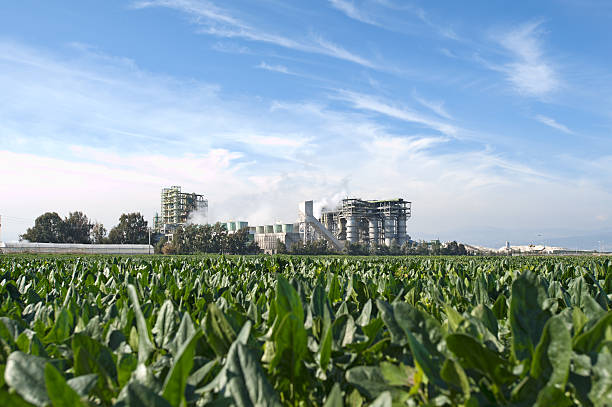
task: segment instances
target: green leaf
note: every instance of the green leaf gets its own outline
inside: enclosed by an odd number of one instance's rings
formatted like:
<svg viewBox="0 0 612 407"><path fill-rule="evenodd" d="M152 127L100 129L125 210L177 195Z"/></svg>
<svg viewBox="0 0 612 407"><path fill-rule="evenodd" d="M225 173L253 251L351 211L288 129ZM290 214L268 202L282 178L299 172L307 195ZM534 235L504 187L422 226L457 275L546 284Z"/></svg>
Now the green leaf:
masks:
<svg viewBox="0 0 612 407"><path fill-rule="evenodd" d="M117 366L117 376L118 382L120 387L123 387L129 380L133 372L138 365L138 358L134 354L130 353L122 353L118 355Z"/></svg>
<svg viewBox="0 0 612 407"><path fill-rule="evenodd" d="M609 353L602 353L598 353L596 365L593 368L593 382L591 390L588 395L590 400L592 401L595 407L603 407L612 405L612 355Z"/></svg>
<svg viewBox="0 0 612 407"><path fill-rule="evenodd" d="M170 300L166 300L160 309L158 315L155 325L152 330L155 340L156 345L160 348L166 348L172 339L172 335L175 329L174 310L174 305Z"/></svg>
<svg viewBox="0 0 612 407"><path fill-rule="evenodd" d="M286 314L291 313L295 315L302 327L304 323L304 313L301 300L297 292L286 279L286 278L279 274L277 278L277 284L275 301L276 303L276 313L279 320L282 320Z"/></svg>
<svg viewBox="0 0 612 407"><path fill-rule="evenodd" d="M326 331L323 336L323 339L319 347L318 356L320 368L324 371L326 371L331 357L332 347L333 335L331 327L328 327Z"/></svg>
<svg viewBox="0 0 612 407"><path fill-rule="evenodd" d="M14 393L10 393L6 390L0 387L0 406L21 407L32 407L35 405L26 401L19 395Z"/></svg>
<svg viewBox="0 0 612 407"><path fill-rule="evenodd" d="M178 351L181 346L195 333L195 329L190 315L186 311L183 315L181 322L177 331L172 341L169 345L170 351L175 355Z"/></svg>
<svg viewBox="0 0 612 407"><path fill-rule="evenodd" d="M392 396L390 392L386 391L382 393L370 404L370 407L392 407Z"/></svg>
<svg viewBox="0 0 612 407"><path fill-rule="evenodd" d="M512 335L512 353L515 360L520 361L527 359L531 359L537 343L539 342L542 331L546 322L550 317L550 312L544 309L543 304L547 297L546 291L538 279L536 274L529 270L521 275L512 283L512 292L510 308L510 327Z"/></svg>
<svg viewBox="0 0 612 407"><path fill-rule="evenodd" d="M369 399L375 399L380 393L393 389L385 380L379 367L371 366L357 366L359 367L354 367L347 370L345 375L346 381L350 383Z"/></svg>
<svg viewBox="0 0 612 407"><path fill-rule="evenodd" d="M495 383L500 385L514 380L514 376L510 373L508 362L495 352L476 341L473 337L460 333L451 334L446 337L446 342L448 349L456 355L461 365L465 369L473 369L486 376Z"/></svg>
<svg viewBox="0 0 612 407"><path fill-rule="evenodd" d="M457 363L451 359L446 359L442 367L440 374L442 379L448 383L454 386L462 391L466 398L468 398L470 394L470 386L468 378L463 368Z"/></svg>
<svg viewBox="0 0 612 407"><path fill-rule="evenodd" d="M81 401L79 396L68 384L60 372L54 367L51 364L47 363L44 372L45 382L48 395L54 407L71 407L86 406Z"/></svg>
<svg viewBox="0 0 612 407"><path fill-rule="evenodd" d="M213 390L218 391L225 389L230 393L233 398L235 405L239 407L245 406L280 407L281 404L277 394L272 386L268 381L266 376L258 360L244 344L238 341L235 341L228 352L227 359L225 366L214 380L201 391L205 392Z"/></svg>
<svg viewBox="0 0 612 407"><path fill-rule="evenodd" d="M274 356L270 364L270 370L279 372L277 374L283 375L293 384L300 376L303 363L303 357L308 352L307 345L307 333L299 319L292 313L287 313L281 322L273 338L274 348Z"/></svg>
<svg viewBox="0 0 612 407"><path fill-rule="evenodd" d="M446 387L445 383L442 381L440 376L441 360L440 356L432 353L410 333L406 332L407 341L416 364L420 367L428 379L437 386L444 388Z"/></svg>
<svg viewBox="0 0 612 407"><path fill-rule="evenodd" d="M382 319L386 326L390 334L392 343L401 346L405 346L407 343L407 339L403 329L399 326L395 318L393 308L386 302L382 300L377 300L376 303Z"/></svg>
<svg viewBox="0 0 612 407"><path fill-rule="evenodd" d="M151 341L147 323L142 312L135 287L130 283L127 288L128 294L135 314L138 333L138 357L139 363L144 363L148 360L149 356L153 351L154 347Z"/></svg>
<svg viewBox="0 0 612 407"><path fill-rule="evenodd" d="M72 317L68 311L63 307L58 315L54 325L52 329L46 337L42 340L46 343L61 343L68 339L70 335L71 328L72 322Z"/></svg>
<svg viewBox="0 0 612 407"><path fill-rule="evenodd" d="M398 365L388 362L380 362L380 368L382 375L387 383L392 386L399 386L412 387L414 384L414 376L416 372L413 367L402 364Z"/></svg>
<svg viewBox="0 0 612 407"><path fill-rule="evenodd" d="M344 407L344 404L340 387L339 383L335 383L332 388L332 389L327 397L323 407Z"/></svg>
<svg viewBox="0 0 612 407"><path fill-rule="evenodd" d="M204 333L208 343L215 353L216 355L221 357L226 355L231 345L236 340L236 332L223 313L215 303L210 303L208 307L204 320Z"/></svg>
<svg viewBox="0 0 612 407"><path fill-rule="evenodd" d="M95 386L97 384L98 376L97 374L90 374L86 375L83 375L69 379L67 383L79 396L84 397L88 396L91 391Z"/></svg>
<svg viewBox="0 0 612 407"><path fill-rule="evenodd" d="M612 338L612 311L608 311L604 316L600 318L594 326L574 339L573 346L575 350L583 353L587 353L597 351L602 342L607 338Z"/></svg>
<svg viewBox="0 0 612 407"><path fill-rule="evenodd" d="M39 357L25 354L19 351L15 351L9 355L5 371L5 380L9 387L15 390L24 400L37 406L45 406L50 400L46 390L45 381L45 367L49 359Z"/></svg>
<svg viewBox="0 0 612 407"><path fill-rule="evenodd" d="M197 341L201 336L201 331L197 331L190 340L184 343L174 359L173 364L166 378L163 388L163 397L170 402L173 407L178 407L186 405L185 390L190 373L193 366L195 351L195 346Z"/></svg>
<svg viewBox="0 0 612 407"><path fill-rule="evenodd" d="M172 407L170 403L160 396L153 390L138 382L134 381L129 383L127 386L127 393L125 401L125 407Z"/></svg>

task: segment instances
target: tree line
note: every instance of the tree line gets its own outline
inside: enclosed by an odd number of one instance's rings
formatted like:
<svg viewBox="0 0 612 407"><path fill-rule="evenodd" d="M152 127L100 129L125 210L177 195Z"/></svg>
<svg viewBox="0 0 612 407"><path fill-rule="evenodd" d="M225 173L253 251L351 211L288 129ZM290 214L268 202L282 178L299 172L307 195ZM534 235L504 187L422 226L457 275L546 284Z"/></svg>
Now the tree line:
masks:
<svg viewBox="0 0 612 407"><path fill-rule="evenodd" d="M319 240L311 242L297 242L291 245L289 249L278 239L276 250L278 254L311 255L319 255L340 254L361 256L378 255L388 255L392 256L411 255L467 255L468 253L464 245L455 241L443 244L438 241L427 242L423 241L418 242L410 241L405 243L401 246L396 242L392 242L391 246L381 245L369 245L365 243L353 243L347 242L342 251L336 251L324 240Z"/></svg>
<svg viewBox="0 0 612 407"><path fill-rule="evenodd" d="M56 212L48 212L41 215L35 220L33 227L27 229L25 233L20 235L20 239L32 242L49 243L116 244L147 244L149 237L147 222L140 213L132 213L122 214L117 225L112 228L108 234L104 225L98 222L92 222L83 212L75 211L62 219Z"/></svg>
<svg viewBox="0 0 612 407"><path fill-rule="evenodd" d="M230 234L227 230L224 224L218 223L212 225L187 225L179 227L175 230L172 237L172 241L168 241L164 238L157 243L155 251L164 254L187 254L210 253L241 254L256 254L261 252L257 243L251 240L247 229L243 229Z"/></svg>

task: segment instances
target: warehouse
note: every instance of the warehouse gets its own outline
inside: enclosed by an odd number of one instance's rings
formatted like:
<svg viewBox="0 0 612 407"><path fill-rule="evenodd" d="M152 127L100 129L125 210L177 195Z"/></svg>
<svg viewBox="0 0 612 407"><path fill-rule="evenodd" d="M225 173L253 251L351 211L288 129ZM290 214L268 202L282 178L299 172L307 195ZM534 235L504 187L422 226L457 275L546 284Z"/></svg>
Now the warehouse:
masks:
<svg viewBox="0 0 612 407"><path fill-rule="evenodd" d="M121 254L126 255L140 255L153 254L154 250L153 246L145 244L76 244L54 243L40 243L18 242L0 242L0 253L5 254L31 253L34 254L100 254L117 255Z"/></svg>

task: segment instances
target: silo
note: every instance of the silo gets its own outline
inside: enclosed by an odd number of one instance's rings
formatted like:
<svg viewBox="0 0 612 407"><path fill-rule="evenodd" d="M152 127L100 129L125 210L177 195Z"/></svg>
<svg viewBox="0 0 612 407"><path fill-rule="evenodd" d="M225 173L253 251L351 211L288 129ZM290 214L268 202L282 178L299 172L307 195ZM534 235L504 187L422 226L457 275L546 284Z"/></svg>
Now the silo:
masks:
<svg viewBox="0 0 612 407"><path fill-rule="evenodd" d="M357 220L354 216L350 216L346 218L346 231L347 241L352 243L356 243L358 240L359 236L359 232L357 226Z"/></svg>
<svg viewBox="0 0 612 407"><path fill-rule="evenodd" d="M385 244L385 245L390 246L393 240L396 239L396 231L395 222L396 220L394 216L385 216L384 221Z"/></svg>
<svg viewBox="0 0 612 407"><path fill-rule="evenodd" d="M379 236L378 224L379 222L378 218L374 217L370 217L372 218L368 218L369 234L370 245L378 244Z"/></svg>
<svg viewBox="0 0 612 407"><path fill-rule="evenodd" d="M400 216L399 218L398 216L397 227L398 231L397 229L398 242L400 246L404 244L406 242L407 238L406 221L406 217L404 216Z"/></svg>

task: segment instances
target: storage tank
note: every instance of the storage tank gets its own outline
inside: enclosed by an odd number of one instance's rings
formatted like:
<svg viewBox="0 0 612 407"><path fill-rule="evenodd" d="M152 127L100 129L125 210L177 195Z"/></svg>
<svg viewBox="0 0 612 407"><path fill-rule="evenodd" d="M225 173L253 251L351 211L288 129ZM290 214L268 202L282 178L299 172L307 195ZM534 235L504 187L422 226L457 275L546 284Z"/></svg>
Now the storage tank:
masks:
<svg viewBox="0 0 612 407"><path fill-rule="evenodd" d="M357 242L359 237L357 225L357 220L355 217L351 216L346 218L346 238L348 242L355 243Z"/></svg>
<svg viewBox="0 0 612 407"><path fill-rule="evenodd" d="M378 226L379 220L376 218L369 218L368 221L369 232L369 236L370 244L378 244L379 236L379 224Z"/></svg>
<svg viewBox="0 0 612 407"><path fill-rule="evenodd" d="M234 223L237 225L236 226L236 230L241 230L248 227L248 222L246 221L238 221Z"/></svg>
<svg viewBox="0 0 612 407"><path fill-rule="evenodd" d="M261 225L260 226L256 226L256 233L259 234L264 234L265 232L265 226Z"/></svg>
<svg viewBox="0 0 612 407"><path fill-rule="evenodd" d="M405 216L399 216L397 222L397 232L398 242L400 246L404 244L407 240L407 228L406 230L407 221Z"/></svg>
<svg viewBox="0 0 612 407"><path fill-rule="evenodd" d="M384 220L385 245L390 246L393 240L396 239L396 230L395 221L396 221L395 217L391 216L387 216Z"/></svg>
<svg viewBox="0 0 612 407"><path fill-rule="evenodd" d="M282 227L282 232L285 233L293 233L294 229L294 225L292 224L283 224Z"/></svg>
<svg viewBox="0 0 612 407"><path fill-rule="evenodd" d="M274 227L274 233L282 233L282 224L275 224Z"/></svg>
<svg viewBox="0 0 612 407"><path fill-rule="evenodd" d="M274 225L266 225L265 228L265 233L274 233Z"/></svg>

